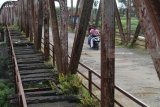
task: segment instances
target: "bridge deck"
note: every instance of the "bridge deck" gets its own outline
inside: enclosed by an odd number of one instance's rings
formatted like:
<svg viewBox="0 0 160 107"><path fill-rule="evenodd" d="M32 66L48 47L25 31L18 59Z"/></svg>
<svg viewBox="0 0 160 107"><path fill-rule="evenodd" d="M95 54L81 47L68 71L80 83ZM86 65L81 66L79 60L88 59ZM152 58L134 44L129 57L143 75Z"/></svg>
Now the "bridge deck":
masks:
<svg viewBox="0 0 160 107"><path fill-rule="evenodd" d="M71 96L66 96L60 93L58 92L60 91L53 91L49 83L49 81L56 83L58 82L58 75L56 71L55 72L54 67L44 62L44 60L43 53L35 49L33 44L31 43L24 37L22 35L18 30L10 29L10 32L14 48L16 56L19 69L21 78L23 85L24 90L28 106L29 107L53 107L53 106L58 107L68 107L74 107L78 106L77 100L75 97Z"/></svg>

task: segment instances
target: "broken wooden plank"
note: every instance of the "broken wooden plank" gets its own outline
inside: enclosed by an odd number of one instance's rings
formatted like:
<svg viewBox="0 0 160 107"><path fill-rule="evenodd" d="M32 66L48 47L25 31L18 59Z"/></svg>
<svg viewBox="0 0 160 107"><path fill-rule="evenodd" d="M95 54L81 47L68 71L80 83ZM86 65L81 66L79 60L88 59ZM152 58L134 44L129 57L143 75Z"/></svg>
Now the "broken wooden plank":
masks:
<svg viewBox="0 0 160 107"><path fill-rule="evenodd" d="M17 59L18 64L24 64L37 63L44 63L44 62L43 58L20 58L22 59Z"/></svg>
<svg viewBox="0 0 160 107"><path fill-rule="evenodd" d="M24 54L26 55L18 55L17 56L16 55L17 59L30 58L36 58L41 57L41 58L45 57L41 54L28 54L30 55Z"/></svg>
<svg viewBox="0 0 160 107"><path fill-rule="evenodd" d="M45 96L53 96L62 95L62 94L52 90L47 90L49 91L41 91L31 92L27 92L25 93L26 97L32 97Z"/></svg>
<svg viewBox="0 0 160 107"><path fill-rule="evenodd" d="M27 98L27 102L28 104L39 103L51 102L54 103L52 102L56 102L60 101L61 102L62 101L75 102L79 103L80 101L77 97L71 96L66 96L60 95L62 96L48 96L34 97L29 97Z"/></svg>
<svg viewBox="0 0 160 107"><path fill-rule="evenodd" d="M49 65L45 65L44 63L32 63L34 64L30 63L32 64L20 64L18 65L20 70L29 70L42 69L53 69L53 67Z"/></svg>
<svg viewBox="0 0 160 107"><path fill-rule="evenodd" d="M31 74L25 75L21 75L21 79L25 79L34 78L39 78L50 77L54 77L55 75L51 73L40 73L36 74Z"/></svg>
<svg viewBox="0 0 160 107"><path fill-rule="evenodd" d="M43 59L39 59L35 58L36 59L29 58L31 59L26 58L26 60L22 59L18 59L17 62L19 64L24 64L37 63L44 63Z"/></svg>
<svg viewBox="0 0 160 107"><path fill-rule="evenodd" d="M55 73L53 69L38 69L34 70L21 70L20 73L22 75L34 74L43 73L53 73L54 72Z"/></svg>
<svg viewBox="0 0 160 107"><path fill-rule="evenodd" d="M39 78L30 78L22 79L23 84L31 82L32 83L42 82L46 82L50 80L54 81L56 84L57 78L46 77L42 78L43 77Z"/></svg>

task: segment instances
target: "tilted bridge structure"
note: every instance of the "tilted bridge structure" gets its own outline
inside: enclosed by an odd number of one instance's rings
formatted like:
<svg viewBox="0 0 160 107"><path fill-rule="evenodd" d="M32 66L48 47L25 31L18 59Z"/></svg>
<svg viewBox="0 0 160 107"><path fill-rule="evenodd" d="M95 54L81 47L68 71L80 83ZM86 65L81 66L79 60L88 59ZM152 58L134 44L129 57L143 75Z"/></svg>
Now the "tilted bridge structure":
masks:
<svg viewBox="0 0 160 107"><path fill-rule="evenodd" d="M120 19L116 6L116 2L113 0L101 0L102 27L101 38L101 75L97 74L96 72L85 65L79 62L87 28L90 18L92 7L94 0L82 0L80 12L80 16L79 23L73 45L71 56L68 55L68 23L69 13L67 7L67 0L20 0L16 1L8 1L4 3L0 9L0 23L6 28L5 33L7 37L7 41L9 48L10 58L11 56L10 62L13 66L13 71L15 82L16 89L15 91L17 95L16 97L17 101L15 101L20 107L29 107L33 104L37 105L43 103L52 103L52 107L57 102L62 102L69 107L77 106L78 99L73 96L68 96L62 95L52 91L51 87L49 88L39 89L35 87L34 89L26 88L28 84L39 82L53 82L56 84L58 81L58 73L63 73L66 75L70 73L73 74L77 73L84 77L88 82L87 87L85 84L84 87L89 90L90 94L97 99L100 103L101 107L114 107L115 104L121 107L124 107L120 102L115 99L115 90L117 90L129 98L134 102L143 107L148 107L147 105L128 93L126 91L115 85L115 18L117 19L118 25L120 31L121 39L124 40L124 36ZM159 55L160 47L160 6L159 8L160 0L134 0L134 4L136 8L140 26L144 29L144 33L147 45L147 48L151 54L158 77L160 78L160 53ZM78 66L81 66L88 71L88 77L83 74L78 68ZM92 81L94 75L95 76L100 79L101 83L102 84L98 85ZM59 17L56 10L55 2L58 2L60 6L60 10L61 15ZM96 87L100 93L99 97L95 95L92 86ZM51 41L50 39L49 34L50 22L53 36ZM51 57L53 67L43 61L48 61ZM14 27L15 23L19 27L19 31ZM42 35L42 30L44 30L44 35ZM22 32L25 32L25 37ZM77 4L81 1L78 0ZM66 103L63 101L69 101ZM58 22L60 19L60 24ZM15 98L13 98L13 103Z"/></svg>

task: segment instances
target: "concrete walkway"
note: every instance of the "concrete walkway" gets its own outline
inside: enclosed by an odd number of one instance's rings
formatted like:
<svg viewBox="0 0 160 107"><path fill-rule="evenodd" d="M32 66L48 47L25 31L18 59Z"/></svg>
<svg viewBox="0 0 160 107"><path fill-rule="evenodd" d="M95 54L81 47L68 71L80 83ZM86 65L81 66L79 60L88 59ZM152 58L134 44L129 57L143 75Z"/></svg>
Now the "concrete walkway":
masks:
<svg viewBox="0 0 160 107"><path fill-rule="evenodd" d="M115 66L116 66L115 71L115 80L116 84L136 97L147 104L151 107L159 107L160 105L160 82L158 79L157 74L154 67L152 60L149 54L146 50L141 49L137 49L117 48L116 46L116 56L115 61L116 59ZM87 44L87 39L86 37L85 42L83 48L81 59L81 62L93 69L98 73L100 74L100 50L91 50ZM122 95L120 93L116 92L116 97L124 106L128 107L130 106L128 105L133 105L129 107L139 107L138 106L131 102ZM73 41L74 33L69 33L69 51L71 51ZM100 82L97 79L98 83Z"/></svg>

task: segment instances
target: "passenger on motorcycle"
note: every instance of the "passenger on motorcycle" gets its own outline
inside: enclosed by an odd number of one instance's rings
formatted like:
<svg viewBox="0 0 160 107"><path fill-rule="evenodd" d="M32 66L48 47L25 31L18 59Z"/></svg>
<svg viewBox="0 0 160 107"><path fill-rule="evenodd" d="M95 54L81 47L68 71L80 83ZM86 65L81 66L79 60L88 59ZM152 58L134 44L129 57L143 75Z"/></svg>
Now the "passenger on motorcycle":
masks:
<svg viewBox="0 0 160 107"><path fill-rule="evenodd" d="M96 27L92 27L89 32L88 43L92 49L94 45L93 41L95 36L96 37L99 36L99 31L100 30L96 29Z"/></svg>

